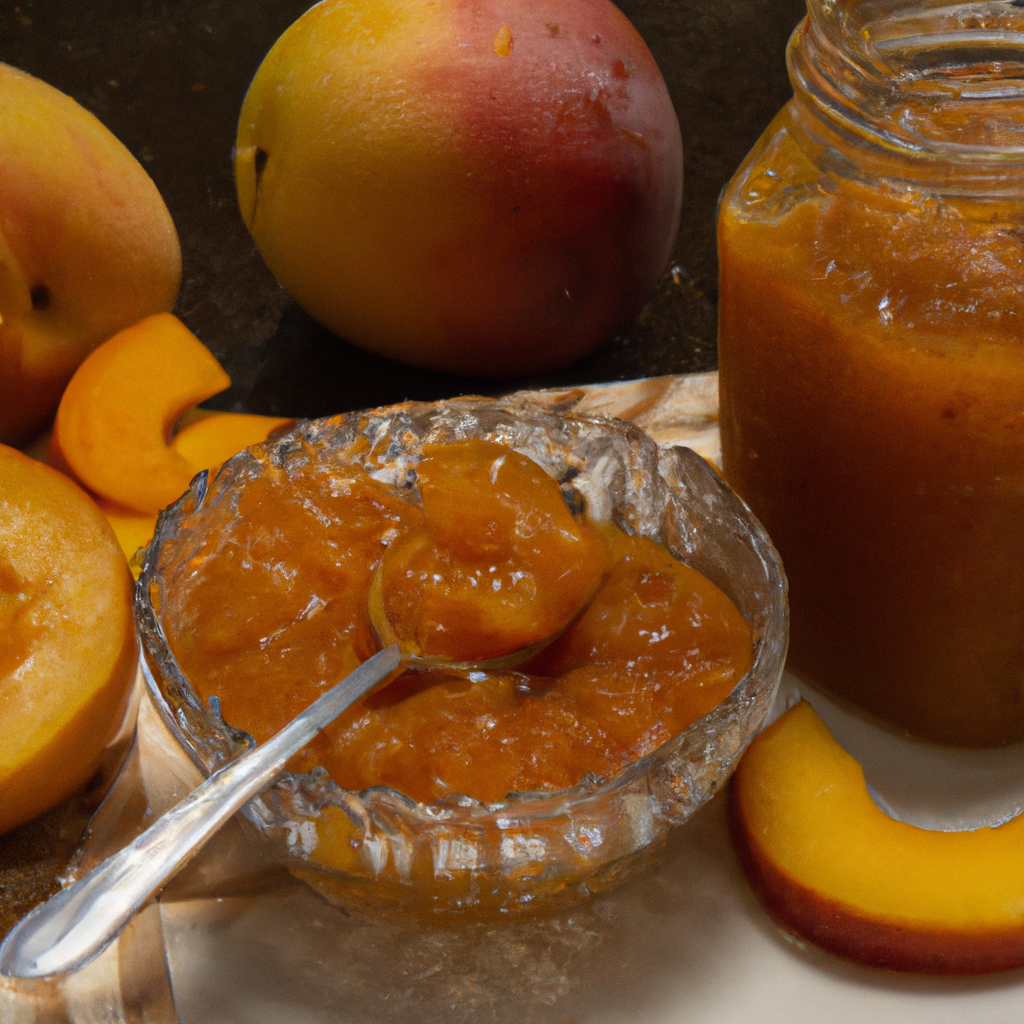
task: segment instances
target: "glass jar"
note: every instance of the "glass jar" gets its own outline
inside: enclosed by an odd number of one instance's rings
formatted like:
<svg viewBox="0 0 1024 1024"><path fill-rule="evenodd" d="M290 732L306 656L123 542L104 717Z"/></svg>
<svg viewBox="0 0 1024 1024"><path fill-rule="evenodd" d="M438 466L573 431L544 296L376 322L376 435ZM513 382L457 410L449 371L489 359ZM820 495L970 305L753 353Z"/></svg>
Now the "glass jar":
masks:
<svg viewBox="0 0 1024 1024"><path fill-rule="evenodd" d="M892 0L809 0L809 16L792 36L787 57L795 95L767 129L722 196L719 225L721 273L719 339L723 457L725 475L761 519L781 553L791 583L791 669L846 703L912 735L951 745L999 745L1024 739L1024 11L1019 0L942 5Z"/></svg>

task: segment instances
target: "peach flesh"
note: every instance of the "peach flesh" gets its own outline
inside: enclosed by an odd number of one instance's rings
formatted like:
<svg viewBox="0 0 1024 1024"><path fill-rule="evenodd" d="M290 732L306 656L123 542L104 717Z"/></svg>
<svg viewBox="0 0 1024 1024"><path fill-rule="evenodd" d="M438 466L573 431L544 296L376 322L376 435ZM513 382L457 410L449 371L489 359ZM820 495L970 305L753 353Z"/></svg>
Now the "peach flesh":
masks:
<svg viewBox="0 0 1024 1024"><path fill-rule="evenodd" d="M97 495L137 512L153 514L180 497L198 470L167 442L170 431L184 411L230 386L230 379L212 355L181 321L170 314L153 315L110 338L84 361L65 390L57 413L51 445L52 463L69 468L73 475Z"/></svg>
<svg viewBox="0 0 1024 1024"><path fill-rule="evenodd" d="M0 735L0 834L59 804L87 782L121 726L129 701L138 661L131 605L131 578L115 539L97 506L73 483L58 472L0 444Z"/></svg>

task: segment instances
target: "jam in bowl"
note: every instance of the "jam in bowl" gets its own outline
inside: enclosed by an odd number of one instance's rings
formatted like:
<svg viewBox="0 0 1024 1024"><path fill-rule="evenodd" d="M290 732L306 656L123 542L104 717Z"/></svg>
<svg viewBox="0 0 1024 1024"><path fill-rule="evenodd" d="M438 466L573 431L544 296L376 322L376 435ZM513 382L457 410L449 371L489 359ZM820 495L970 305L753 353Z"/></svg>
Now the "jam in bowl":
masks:
<svg viewBox="0 0 1024 1024"><path fill-rule="evenodd" d="M640 430L622 421L572 416L519 399L470 399L400 406L308 422L229 461L213 478L197 477L189 491L162 515L139 582L136 607L151 693L170 731L207 775L280 727L378 647L368 607L371 588L425 651L440 651L460 664L416 667L381 685L317 737L245 812L265 851L334 902L381 911L392 907L430 918L453 914L485 917L552 906L617 884L724 783L772 704L784 661L787 635L786 586L777 555L758 523L706 462L687 449L661 449ZM528 659L508 666L488 659L507 650L528 649Z"/></svg>

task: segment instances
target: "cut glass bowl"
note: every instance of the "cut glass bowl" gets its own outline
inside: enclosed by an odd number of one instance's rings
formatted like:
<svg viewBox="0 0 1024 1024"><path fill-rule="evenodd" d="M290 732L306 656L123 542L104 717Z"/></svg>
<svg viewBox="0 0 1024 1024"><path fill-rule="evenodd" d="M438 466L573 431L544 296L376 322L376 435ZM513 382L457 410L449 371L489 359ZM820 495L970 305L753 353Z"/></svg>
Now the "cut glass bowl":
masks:
<svg viewBox="0 0 1024 1024"><path fill-rule="evenodd" d="M520 399L474 399L415 403L301 423L284 436L240 453L211 478L201 473L181 499L162 514L145 561L135 600L147 678L156 706L174 737L206 775L244 751L253 739L226 723L201 700L171 655L162 617L169 581L214 533L230 528L239 489L266 470L285 474L314 460L325 470L359 461L379 480L398 488L406 484L424 445L468 438L492 439L526 453L582 498L591 516L654 539L715 583L731 598L753 629L753 667L721 704L613 778L586 777L576 786L555 792L516 793L489 805L455 793L428 807L382 785L358 793L344 790L320 768L304 775L285 773L244 812L268 857L276 858L334 902L379 911L395 908L429 917L451 914L487 917L519 911L548 909L617 884L643 863L671 828L684 822L723 785L773 702L785 659L788 622L785 579L777 554L760 525L709 464L686 448L660 448L641 430L623 421L576 416Z"/></svg>

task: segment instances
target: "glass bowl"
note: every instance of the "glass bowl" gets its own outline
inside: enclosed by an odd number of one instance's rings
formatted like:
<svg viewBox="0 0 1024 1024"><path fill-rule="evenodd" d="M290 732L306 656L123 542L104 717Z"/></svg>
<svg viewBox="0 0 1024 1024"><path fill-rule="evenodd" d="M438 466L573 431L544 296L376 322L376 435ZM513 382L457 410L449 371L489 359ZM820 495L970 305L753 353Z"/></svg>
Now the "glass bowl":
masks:
<svg viewBox="0 0 1024 1024"><path fill-rule="evenodd" d="M640 865L672 827L682 823L722 787L773 702L785 659L788 622L785 579L777 554L760 525L709 464L687 448L660 448L641 430L624 421L577 416L521 399L474 399L415 403L301 423L288 433L233 457L212 479L201 473L183 497L161 515L137 589L136 611L143 645L143 667L154 701L170 731L205 775L251 746L253 739L222 721L216 700L205 706L168 649L162 617L169 578L199 554L235 517L240 489L264 472L279 473L286 486L290 470L315 460L326 471L356 462L395 489L405 485L424 445L469 438L492 439L527 454L582 498L592 516L654 539L724 590L753 628L753 667L719 706L613 778L585 777L578 785L555 792L515 793L488 805L459 794L427 806L382 785L358 793L341 789L322 768L302 775L285 773L244 811L268 856L282 858L292 871L334 901L379 912L394 908L430 918L450 914L487 917L519 911L548 909L617 884Z"/></svg>

